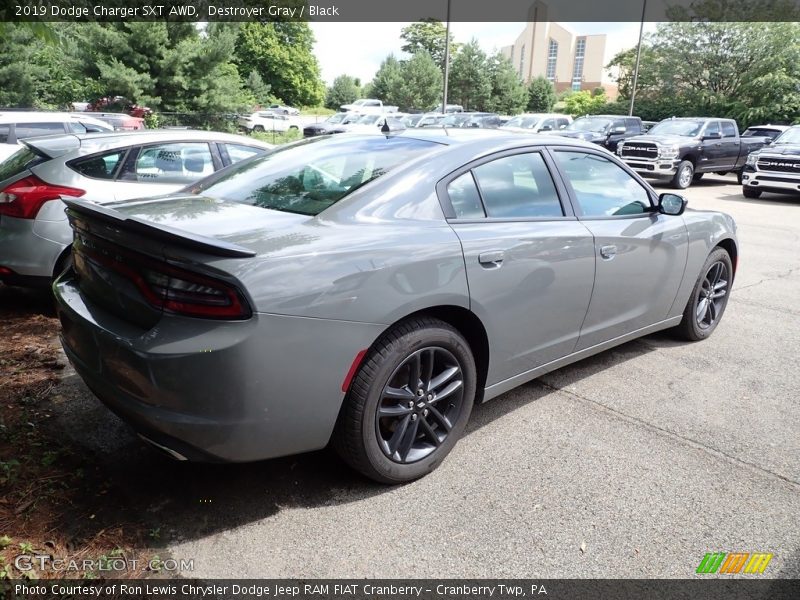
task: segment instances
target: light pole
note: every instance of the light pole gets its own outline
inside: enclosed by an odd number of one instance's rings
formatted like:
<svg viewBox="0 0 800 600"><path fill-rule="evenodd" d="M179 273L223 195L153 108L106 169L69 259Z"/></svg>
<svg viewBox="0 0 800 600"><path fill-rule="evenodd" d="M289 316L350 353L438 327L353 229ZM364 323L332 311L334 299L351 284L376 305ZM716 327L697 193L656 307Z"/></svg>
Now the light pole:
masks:
<svg viewBox="0 0 800 600"><path fill-rule="evenodd" d="M444 70L443 100L442 103L442 114L446 114L446 110L448 97L449 61L450 39L449 35L450 29L450 8L451 4L450 0L447 0L446 33L445 47Z"/></svg>
<svg viewBox="0 0 800 600"><path fill-rule="evenodd" d="M634 103L640 63L642 45L643 31L646 9L647 0L643 0L642 16L640 24L640 28L634 72L631 93L629 112L629 116L633 116Z"/></svg>

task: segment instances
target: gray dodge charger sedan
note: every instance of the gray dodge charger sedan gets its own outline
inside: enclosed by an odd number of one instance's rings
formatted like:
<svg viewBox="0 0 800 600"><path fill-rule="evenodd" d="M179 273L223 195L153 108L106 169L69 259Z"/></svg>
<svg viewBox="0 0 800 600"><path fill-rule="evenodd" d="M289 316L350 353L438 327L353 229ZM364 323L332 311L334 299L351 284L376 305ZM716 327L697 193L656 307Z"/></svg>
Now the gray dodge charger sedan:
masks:
<svg viewBox="0 0 800 600"><path fill-rule="evenodd" d="M734 275L738 250L733 219L723 213L686 211L685 199L669 193L658 196L647 183L604 149L578 141L486 131L443 131L388 135L340 135L309 139L231 166L180 194L100 206L78 199L65 199L74 237L74 265L55 282L65 352L93 392L150 443L180 460L251 461L333 446L351 466L377 481L395 483L419 478L439 465L463 433L474 403L488 400L547 372L648 333L669 328L690 341L711 335L723 316Z"/></svg>

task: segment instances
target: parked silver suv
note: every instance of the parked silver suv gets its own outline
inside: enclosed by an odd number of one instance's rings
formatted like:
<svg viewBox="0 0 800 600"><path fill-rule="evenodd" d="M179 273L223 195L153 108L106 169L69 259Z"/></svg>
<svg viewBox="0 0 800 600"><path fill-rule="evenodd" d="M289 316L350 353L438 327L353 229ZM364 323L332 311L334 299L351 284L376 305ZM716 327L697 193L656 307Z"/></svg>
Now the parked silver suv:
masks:
<svg viewBox="0 0 800 600"><path fill-rule="evenodd" d="M153 196L174 192L237 161L268 152L273 145L232 134L185 130L154 131L50 136L25 141L23 147L0 164L0 281L16 285L48 284L68 263L72 232L67 221L61 196L77 196L101 204L117 200Z"/></svg>

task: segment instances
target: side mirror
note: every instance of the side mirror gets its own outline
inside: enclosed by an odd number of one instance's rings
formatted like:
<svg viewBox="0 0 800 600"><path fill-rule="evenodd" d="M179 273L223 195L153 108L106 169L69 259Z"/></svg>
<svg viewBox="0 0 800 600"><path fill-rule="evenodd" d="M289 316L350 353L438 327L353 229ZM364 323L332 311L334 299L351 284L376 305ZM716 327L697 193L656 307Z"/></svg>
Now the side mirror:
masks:
<svg viewBox="0 0 800 600"><path fill-rule="evenodd" d="M671 193L664 193L659 196L658 211L662 214L677 216L682 215L688 203L687 199L679 195Z"/></svg>
<svg viewBox="0 0 800 600"><path fill-rule="evenodd" d="M773 142L774 141L770 138L766 138L764 144L765 145L771 145Z"/></svg>
<svg viewBox="0 0 800 600"><path fill-rule="evenodd" d="M718 132L714 134L708 134L703 136L703 140L708 140L721 139L722 137L722 132Z"/></svg>
<svg viewBox="0 0 800 600"><path fill-rule="evenodd" d="M553 128L549 125L545 125L540 128L540 131L551 131L552 129Z"/></svg>
<svg viewBox="0 0 800 600"><path fill-rule="evenodd" d="M623 134L626 132L626 128L623 126L618 126L613 128L610 132L610 134Z"/></svg>

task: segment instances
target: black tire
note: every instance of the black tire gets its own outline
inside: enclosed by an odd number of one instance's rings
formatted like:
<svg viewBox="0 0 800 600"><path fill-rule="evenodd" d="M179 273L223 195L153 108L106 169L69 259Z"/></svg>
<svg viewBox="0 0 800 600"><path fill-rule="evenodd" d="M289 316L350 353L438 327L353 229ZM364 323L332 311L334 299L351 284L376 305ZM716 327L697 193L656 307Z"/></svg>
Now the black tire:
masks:
<svg viewBox="0 0 800 600"><path fill-rule="evenodd" d="M743 171L736 171L737 183L741 185L743 182Z"/></svg>
<svg viewBox="0 0 800 600"><path fill-rule="evenodd" d="M298 130L299 128L297 126L293 125L289 127L289 130Z"/></svg>
<svg viewBox="0 0 800 600"><path fill-rule="evenodd" d="M692 179L693 182L697 182L701 180L703 178L704 174L705 173L694 173Z"/></svg>
<svg viewBox="0 0 800 600"><path fill-rule="evenodd" d="M690 186L694 176L694 166L692 162L684 159L679 165L670 183L674 189L685 189Z"/></svg>
<svg viewBox="0 0 800 600"><path fill-rule="evenodd" d="M476 367L470 347L458 331L448 324L437 319L421 317L403 321L382 335L364 359L345 399L332 439L333 446L346 463L366 476L380 483L397 484L414 480L431 472L441 463L461 436L471 413L476 391ZM432 383L442 380L434 386L427 386L426 380ZM446 407L438 402L446 398L448 402ZM412 390L411 380L416 380L416 389ZM458 372L448 377L448 373L456 368Z"/></svg>
<svg viewBox="0 0 800 600"><path fill-rule="evenodd" d="M675 329L675 333L684 339L691 341L699 341L708 338L716 328L724 313L730 294L733 275L732 263L729 254L723 248L717 247L712 251L704 264L684 311L682 321ZM705 311L701 305L705 301Z"/></svg>
<svg viewBox="0 0 800 600"><path fill-rule="evenodd" d="M756 199L760 198L761 194L762 194L762 190L748 186L743 186L742 193L745 198Z"/></svg>
<svg viewBox="0 0 800 600"><path fill-rule="evenodd" d="M265 131L264 127L261 125L257 125L253 127L253 131L256 132L260 133L264 133Z"/></svg>

